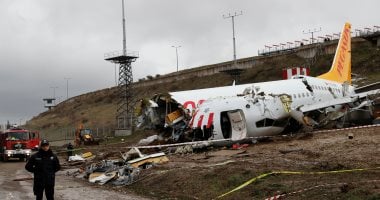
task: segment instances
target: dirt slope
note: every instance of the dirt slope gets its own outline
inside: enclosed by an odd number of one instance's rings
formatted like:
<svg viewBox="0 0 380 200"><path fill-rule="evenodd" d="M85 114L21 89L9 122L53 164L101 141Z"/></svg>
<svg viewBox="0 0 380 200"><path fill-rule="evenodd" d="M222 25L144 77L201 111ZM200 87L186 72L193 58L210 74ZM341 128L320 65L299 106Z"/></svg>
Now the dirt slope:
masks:
<svg viewBox="0 0 380 200"><path fill-rule="evenodd" d="M259 142L258 144L249 146L246 151L236 150L214 150L206 153L185 155L175 155L169 156L170 162L166 164L144 171L143 177L146 178L125 189L131 189L140 194L162 199L213 199L222 194L231 190L258 175L273 171L289 171L314 172L362 168L373 168L380 167L380 151L379 147L380 135L380 127L357 130L333 132L279 139L269 142ZM380 199L380 168L376 170L314 175L303 174L289 175L272 175L255 182L242 189L227 196L222 199L263 199L272 195L288 193L320 185L331 184L335 185L317 187L309 190L285 197L288 199L337 199ZM354 133L354 139L348 139L347 133ZM378 182L370 182L376 180Z"/></svg>

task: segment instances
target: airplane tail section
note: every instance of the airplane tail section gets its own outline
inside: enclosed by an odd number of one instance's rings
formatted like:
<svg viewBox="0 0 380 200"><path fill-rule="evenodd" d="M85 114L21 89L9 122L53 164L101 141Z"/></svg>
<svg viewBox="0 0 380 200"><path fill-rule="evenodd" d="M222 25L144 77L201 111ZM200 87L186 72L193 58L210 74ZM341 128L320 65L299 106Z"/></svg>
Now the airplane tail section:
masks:
<svg viewBox="0 0 380 200"><path fill-rule="evenodd" d="M324 79L341 83L346 83L344 82L351 84L351 24L349 23L345 23L343 30L341 33L340 39L338 44L333 62L331 69L327 72L317 77L323 79Z"/></svg>

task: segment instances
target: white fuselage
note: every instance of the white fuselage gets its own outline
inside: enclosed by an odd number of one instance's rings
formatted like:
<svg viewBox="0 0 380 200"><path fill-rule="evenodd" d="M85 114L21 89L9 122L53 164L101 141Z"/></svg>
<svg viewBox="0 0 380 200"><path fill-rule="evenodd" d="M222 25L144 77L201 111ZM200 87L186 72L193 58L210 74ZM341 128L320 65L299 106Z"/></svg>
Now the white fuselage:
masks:
<svg viewBox="0 0 380 200"><path fill-rule="evenodd" d="M212 139L221 139L226 138L241 139L248 136L259 136L276 135L283 131L289 119L289 113L282 97L285 96L293 102L288 104L289 108L293 110L301 106L310 105L322 102L327 102L354 93L354 88L350 86L345 87L341 84L326 80L312 77L298 76L288 80L284 80L249 84L237 86L233 86L200 90L171 93L173 98L189 109L195 106L185 102L193 101L196 107L195 102L200 102L198 109L194 113L190 126L195 129L198 128L203 130L212 127L213 131ZM185 97L190 97L190 100L185 100ZM244 90L244 96L238 96L238 94L243 94ZM209 100L202 102L205 99Z"/></svg>

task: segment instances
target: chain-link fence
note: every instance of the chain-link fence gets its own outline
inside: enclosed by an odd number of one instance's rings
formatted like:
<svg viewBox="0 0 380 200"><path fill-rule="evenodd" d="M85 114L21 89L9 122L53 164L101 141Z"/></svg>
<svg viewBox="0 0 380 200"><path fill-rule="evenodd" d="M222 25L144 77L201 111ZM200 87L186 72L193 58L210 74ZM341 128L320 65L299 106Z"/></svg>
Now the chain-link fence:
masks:
<svg viewBox="0 0 380 200"><path fill-rule="evenodd" d="M54 142L59 141L66 141L67 143L71 141L75 140L75 133L77 128L75 127L69 127L65 128L43 132L41 132L41 138L45 138L49 140ZM85 128L91 130L92 135L96 138L103 138L114 137L115 135L115 127L105 126L101 126L97 127L87 127Z"/></svg>

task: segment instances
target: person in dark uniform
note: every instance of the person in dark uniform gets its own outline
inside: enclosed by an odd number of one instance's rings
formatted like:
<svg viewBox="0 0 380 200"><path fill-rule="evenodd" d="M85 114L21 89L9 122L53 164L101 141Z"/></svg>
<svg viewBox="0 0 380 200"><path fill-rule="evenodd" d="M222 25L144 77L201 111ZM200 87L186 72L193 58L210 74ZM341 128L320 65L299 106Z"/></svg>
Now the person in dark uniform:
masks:
<svg viewBox="0 0 380 200"><path fill-rule="evenodd" d="M36 200L43 200L43 192L45 189L45 195L47 200L54 200L55 173L60 169L60 164L58 159L56 155L50 150L49 142L45 139L41 141L39 151L31 156L26 165L25 164L25 169L30 172L34 174L34 179L33 190L35 197L36 195Z"/></svg>
<svg viewBox="0 0 380 200"><path fill-rule="evenodd" d="M72 156L73 156L73 152L74 146L70 143L72 142L69 142L67 148L67 160L69 160L69 157Z"/></svg>

